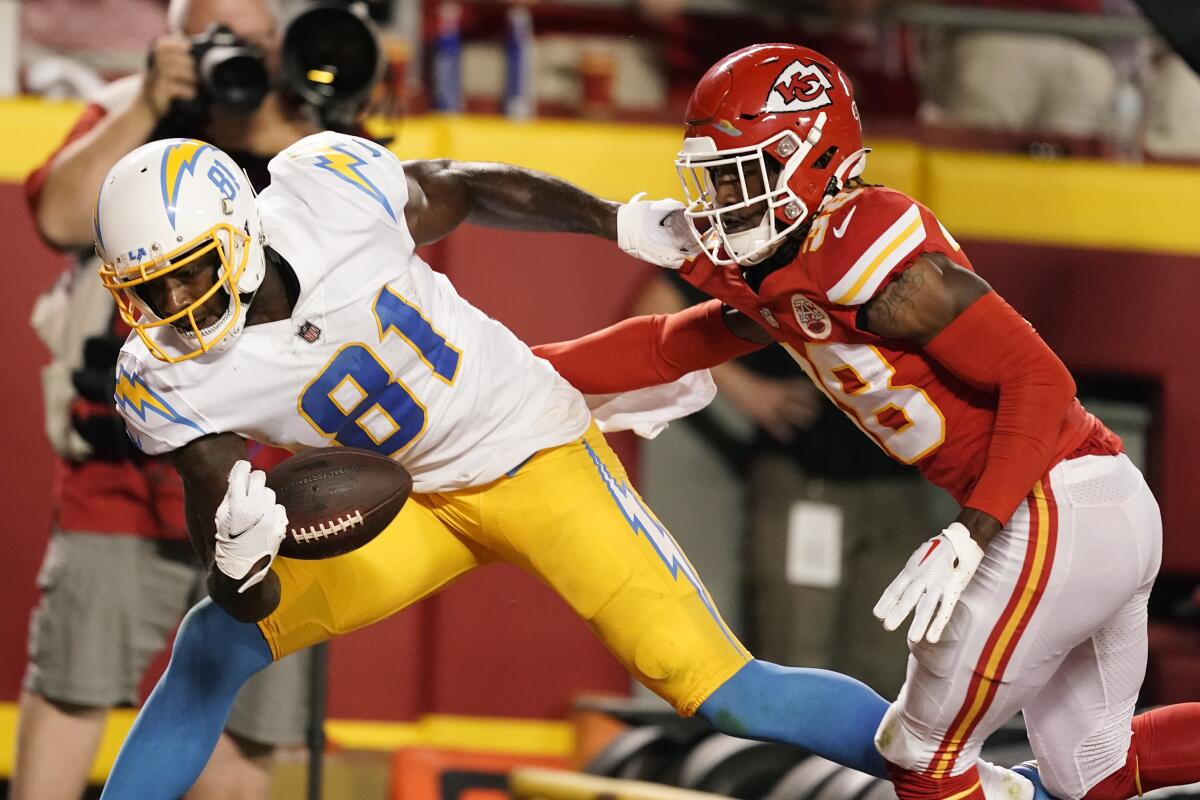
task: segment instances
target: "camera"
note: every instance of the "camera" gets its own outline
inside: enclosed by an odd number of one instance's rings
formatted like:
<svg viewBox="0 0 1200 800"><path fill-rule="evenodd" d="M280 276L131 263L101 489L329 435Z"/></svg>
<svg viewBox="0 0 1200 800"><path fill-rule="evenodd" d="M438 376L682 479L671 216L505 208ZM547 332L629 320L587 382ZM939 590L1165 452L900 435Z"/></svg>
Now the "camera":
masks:
<svg viewBox="0 0 1200 800"><path fill-rule="evenodd" d="M381 48L363 2L348 4L332 0L323 0L312 4L292 20L285 29L282 47L283 76L286 87L318 111L324 124L336 130L349 127L382 74L384 63Z"/></svg>
<svg viewBox="0 0 1200 800"><path fill-rule="evenodd" d="M224 25L214 24L191 40L191 53L196 66L196 74L201 104L212 102L241 112L251 112L259 107L269 88L269 80L263 56L258 48L244 41Z"/></svg>
<svg viewBox="0 0 1200 800"><path fill-rule="evenodd" d="M309 5L286 25L282 45L282 89L315 109L326 126L337 128L351 124L383 71L383 57L374 29L362 5L325 0ZM191 52L195 62L199 91L193 112L214 103L246 114L257 109L272 86L260 48L241 39L226 26L215 24L191 40Z"/></svg>

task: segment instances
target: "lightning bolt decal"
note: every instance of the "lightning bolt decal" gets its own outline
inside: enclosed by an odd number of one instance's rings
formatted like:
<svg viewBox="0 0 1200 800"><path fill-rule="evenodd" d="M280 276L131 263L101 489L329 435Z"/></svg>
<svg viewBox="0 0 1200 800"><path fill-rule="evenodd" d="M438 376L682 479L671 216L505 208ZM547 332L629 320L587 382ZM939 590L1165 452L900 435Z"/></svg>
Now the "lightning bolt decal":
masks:
<svg viewBox="0 0 1200 800"><path fill-rule="evenodd" d="M129 372L123 368L118 368L114 399L118 408L128 409L144 422L151 411L167 420L193 429L201 433L207 433L201 427L176 411L158 394L148 386L140 376Z"/></svg>
<svg viewBox="0 0 1200 800"><path fill-rule="evenodd" d="M392 220L396 222L396 216L386 196L359 168L367 164L366 160L351 152L342 145L332 145L316 154L316 166L323 168L362 191L381 204Z"/></svg>
<svg viewBox="0 0 1200 800"><path fill-rule="evenodd" d="M643 535L666 566L673 578L678 580L680 573L692 585L702 603L717 623L728 641L740 650L741 646L732 636L716 609L705 587L674 539L650 511L632 488L625 483L614 478L592 447L585 440L583 444L611 496L635 535Z"/></svg>
<svg viewBox="0 0 1200 800"><path fill-rule="evenodd" d="M205 150L213 149L211 145L192 139L180 139L166 148L163 155L160 180L164 207L172 228L175 229L176 204L178 200L180 188L185 174L193 174L199 157Z"/></svg>

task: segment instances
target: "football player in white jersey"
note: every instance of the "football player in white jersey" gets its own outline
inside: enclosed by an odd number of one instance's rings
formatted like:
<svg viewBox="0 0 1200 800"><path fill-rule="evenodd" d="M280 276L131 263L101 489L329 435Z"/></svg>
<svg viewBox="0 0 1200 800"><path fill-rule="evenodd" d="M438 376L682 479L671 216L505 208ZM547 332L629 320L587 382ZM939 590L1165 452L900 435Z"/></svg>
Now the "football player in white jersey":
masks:
<svg viewBox="0 0 1200 800"><path fill-rule="evenodd" d="M695 572L668 533L636 494L577 392L506 329L465 302L413 252L415 247L442 237L464 220L500 227L590 233L621 241L626 250L668 259L683 239L659 224L665 207L639 202L620 207L550 176L504 165L428 161L403 164L385 148L355 137L325 132L302 140L271 161L272 185L257 198L226 153L194 140L159 141L139 148L112 168L98 197L95 234L105 282L134 330L120 357L116 400L134 441L149 454L171 453L184 480L190 533L209 570L210 599L193 609L177 635L171 662L121 750L104 798L178 798L203 768L240 684L275 658L388 616L482 563L502 559L517 564L554 587L636 677L686 715L699 713L730 734L790 742L877 776L887 774L871 740L887 704L866 686L836 673L785 668L754 660L724 624ZM286 511L243 459L246 438L296 450L333 444L368 448L399 460L413 475L416 491L390 526L369 544L337 558L317 562L275 558L286 527Z"/></svg>

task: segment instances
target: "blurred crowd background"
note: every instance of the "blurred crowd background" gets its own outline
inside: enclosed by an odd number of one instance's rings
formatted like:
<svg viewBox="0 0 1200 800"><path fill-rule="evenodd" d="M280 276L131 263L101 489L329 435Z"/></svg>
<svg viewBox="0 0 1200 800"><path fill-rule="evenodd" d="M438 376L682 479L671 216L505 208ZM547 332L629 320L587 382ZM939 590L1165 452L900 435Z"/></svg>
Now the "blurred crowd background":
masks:
<svg viewBox="0 0 1200 800"><path fill-rule="evenodd" d="M762 41L803 41L833 58L853 77L869 132L910 131L912 126L960 127L999 135L974 139L975 143L1017 142L1040 133L1050 153L1160 158L1200 158L1200 81L1154 30L1131 0L556 0L377 0L360 4L379 25L388 71L373 100L372 111L410 114L432 110L660 122L676 122L696 79L720 56L745 44ZM165 3L155 0L7 0L4 13L19 31L19 47L8 50L5 80L10 89L55 98L83 97L114 77L141 69L148 40L166 31ZM301 10L305 0L279 0L283 20ZM512 74L512 56L527 49L527 63Z"/></svg>
<svg viewBox="0 0 1200 800"><path fill-rule="evenodd" d="M1173 30L1128 0L379 0L352 6L376 34L383 68L345 107L312 108L312 124L367 131L404 156L516 161L555 172L618 201L640 190L677 196L671 163L684 106L697 79L719 57L755 41L793 41L826 53L852 77L873 156L866 178L903 188L931 206L962 241L979 271L1028 316L1074 371L1084 403L1118 432L1158 495L1166 521L1167 557L1152 607L1151 667L1142 702L1193 701L1200 682L1200 503L1193 481L1200 382L1193 360L1200 337L1190 298L1200 295L1200 234L1192 210L1200 203L1200 77L1168 40ZM916 545L955 516L951 500L890 461L819 395L786 354L774 349L713 371L720 393L715 405L649 442L617 441L649 500L688 552L735 631L764 659L847 671L893 697L904 677L904 636L884 633L869 609ZM0 207L7 216L4 248L15 288L0 333L8 343L1 366L9 407L4 429L7 566L0 568L6 610L0 628L0 775L11 775L19 694L30 689L30 617L48 586L46 542L72 526L62 521L83 464L110 456L65 444L71 428L88 440L76 404L53 395L46 364L104 361L97 349L66 357L35 337L29 323L36 304L87 258L87 246L49 234L26 176L50 160L73 125L110 82L145 70L150 43L174 26L161 0L0 0ZM625 677L559 602L516 571L497 567L377 628L334 643L329 659L327 735L339 749L389 750L415 744L565 757L578 742L562 727L581 693L630 694ZM572 236L531 237L468 229L429 249L427 260L450 275L465 296L532 343L578 335L630 314L670 312L700 299L674 277ZM128 717L114 717L90 775L100 779ZM283 28L313 5L305 0L266 2ZM147 475L159 469L122 454ZM141 537L179 540L179 530ZM144 693L162 661L140 683Z"/></svg>

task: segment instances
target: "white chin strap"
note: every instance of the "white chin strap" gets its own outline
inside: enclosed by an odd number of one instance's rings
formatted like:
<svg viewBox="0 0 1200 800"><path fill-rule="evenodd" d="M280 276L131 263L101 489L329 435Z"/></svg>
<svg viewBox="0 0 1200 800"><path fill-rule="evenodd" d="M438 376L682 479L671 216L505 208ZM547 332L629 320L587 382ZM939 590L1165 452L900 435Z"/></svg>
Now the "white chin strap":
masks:
<svg viewBox="0 0 1200 800"><path fill-rule="evenodd" d="M239 304L238 318L225 336L208 348L208 352L222 352L238 336L245 326L250 303L247 299ZM229 322L235 303L230 299L225 311L219 319L209 326L201 330L201 335L206 340L219 331ZM173 326L168 326L185 342L188 347L194 349L199 347L199 338L193 331L183 331ZM251 300L254 293L250 293Z"/></svg>
<svg viewBox="0 0 1200 800"><path fill-rule="evenodd" d="M772 255L778 248L783 239L772 240L774 232L772 214L767 210L758 224L751 228L734 233L725 233L723 238L728 255L738 264L748 266L758 264Z"/></svg>

